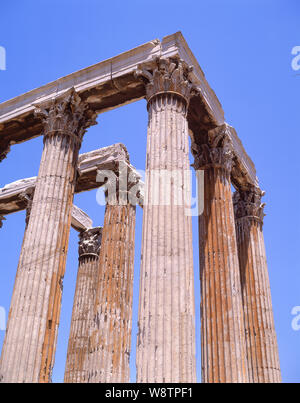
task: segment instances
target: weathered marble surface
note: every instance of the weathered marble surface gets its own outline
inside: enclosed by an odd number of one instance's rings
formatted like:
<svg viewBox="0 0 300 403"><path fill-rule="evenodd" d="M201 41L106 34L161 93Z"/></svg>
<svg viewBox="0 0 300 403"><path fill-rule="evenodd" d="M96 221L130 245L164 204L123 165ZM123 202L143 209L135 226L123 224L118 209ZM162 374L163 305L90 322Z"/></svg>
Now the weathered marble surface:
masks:
<svg viewBox="0 0 300 403"><path fill-rule="evenodd" d="M193 143L201 143L203 132L216 127L225 124L224 113L221 105L214 92L209 85L201 68L181 33L177 32L160 40L156 39L112 58L86 68L0 104L0 161L5 158L12 145L25 141L42 134L42 124L34 115L34 110L37 104L48 102L61 96L72 88L78 93L82 100L88 103L90 108L98 113L102 113L109 110L146 97L145 87L134 73L142 67L147 68L154 68L156 58L178 58L194 68L190 71L190 78L196 89L190 103L187 117ZM232 172L233 181L244 185L248 183L257 184L255 166L245 151L234 129L229 128L234 145L234 150L238 163L243 171L243 176L238 169Z"/></svg>
<svg viewBox="0 0 300 403"><path fill-rule="evenodd" d="M131 346L133 289L135 230L136 207L128 204L122 205L113 205L107 204L105 212L101 249L99 259L99 270L96 289L96 296L89 343L88 383L120 383L129 382L130 378L129 362Z"/></svg>
<svg viewBox="0 0 300 403"><path fill-rule="evenodd" d="M192 222L189 214L191 199L189 182L185 174L190 169L187 115L187 108L193 87L188 78L188 67L183 62L158 60L156 70L141 69L140 76L146 80L146 87L149 117L148 125L145 196L141 258L137 353L136 361L137 371L137 382L142 383L155 382L185 383L196 382L194 288L192 230ZM166 180L166 173L173 175L169 189Z"/></svg>
<svg viewBox="0 0 300 403"><path fill-rule="evenodd" d="M43 123L44 129L44 145L39 172L36 182L28 223L24 236L17 272L0 362L0 382L15 383L51 383L52 369L54 365L56 346L60 316L63 283L71 222L73 200L76 182L78 157L82 139L87 127L95 123L96 115L78 96L75 91L71 90L63 97L48 105L40 105L37 109L37 113Z"/></svg>
<svg viewBox="0 0 300 403"><path fill-rule="evenodd" d="M70 332L66 365L64 383L87 383L88 379L89 359L89 340L96 296L97 282L100 267L98 262L101 245L102 235L102 227L95 227L79 233L79 263L73 307Z"/></svg>
<svg viewBox="0 0 300 403"><path fill-rule="evenodd" d="M218 130L209 133L208 142L197 149L194 154L195 158L194 166L196 170L204 170L204 211L199 217L199 246L200 268L201 302L201 343L202 365L202 383L249 383L246 350L245 331L243 313L241 284L232 198L230 175L233 165L233 154L231 144L222 127Z"/></svg>
<svg viewBox="0 0 300 403"><path fill-rule="evenodd" d="M129 158L127 150L124 145L119 143L111 146L85 153L79 156L77 169L78 175L75 191L77 193L94 189L101 187L104 183L97 181L97 175L100 170L110 170L117 173L119 168L119 164L121 163L127 167L128 172L136 176L140 177L140 176L129 162ZM18 196L31 187L35 187L36 181L36 177L25 178L6 185L0 189L0 214L5 215L26 209L26 203ZM141 205L143 200L143 184L140 180L141 192Z"/></svg>
<svg viewBox="0 0 300 403"><path fill-rule="evenodd" d="M274 322L270 285L264 241L263 232L264 205L261 200L264 192L257 188L253 188L248 191L236 191L233 198L235 212L236 228L242 290L248 366L249 380L252 383L281 383L281 374L277 340Z"/></svg>

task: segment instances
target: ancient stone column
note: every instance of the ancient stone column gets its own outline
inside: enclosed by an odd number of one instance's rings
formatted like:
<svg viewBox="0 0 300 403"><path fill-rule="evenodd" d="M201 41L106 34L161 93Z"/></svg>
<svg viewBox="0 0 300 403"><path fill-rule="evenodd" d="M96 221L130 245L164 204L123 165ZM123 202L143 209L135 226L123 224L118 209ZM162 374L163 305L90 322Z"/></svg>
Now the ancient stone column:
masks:
<svg viewBox="0 0 300 403"><path fill-rule="evenodd" d="M132 318L132 307L133 289L135 230L136 206L131 204L127 196L127 192L120 192L116 193L107 198L99 263L99 271L93 322L90 338L89 372L88 383L120 383L129 382L129 363L131 344Z"/></svg>
<svg viewBox="0 0 300 403"><path fill-rule="evenodd" d="M102 232L102 228L98 227L84 231L79 234L79 263L71 324L64 383L87 383L87 379L89 348L89 336L91 328L91 322L93 317L99 264L99 256L101 244Z"/></svg>
<svg viewBox="0 0 300 403"><path fill-rule="evenodd" d="M204 192L204 211L199 217L199 245L201 292L201 342L202 364L202 383L244 383L248 382L242 300L239 267L230 176L233 160L233 156L228 142L223 131L223 126L208 133L207 143L193 148L195 157L194 166L196 170L204 170L204 189L198 189Z"/></svg>
<svg viewBox="0 0 300 403"><path fill-rule="evenodd" d="M246 342L249 374L250 382L259 383L277 383L281 382L281 376L278 349L273 314L269 279L262 228L264 215L263 210L264 206L261 202L261 197L265 194L259 188L253 188L248 190L235 192L233 200L235 212L238 249L240 266L246 337Z"/></svg>
<svg viewBox="0 0 300 403"><path fill-rule="evenodd" d="M23 242L16 281L11 303L7 329L1 357L0 370L0 378L2 382L50 382L52 370L54 363L56 342L59 322L62 290L71 221L71 215L76 177L76 170L78 154L82 139L87 127L95 122L96 115L88 109L87 105L81 101L79 96L73 90L68 92L63 96L37 109L37 116L41 117L44 124L44 147L31 210L30 218Z"/></svg>
<svg viewBox="0 0 300 403"><path fill-rule="evenodd" d="M19 200L26 206L25 225L24 235L22 245L22 249L23 247L26 233L28 226L31 211L34 192L35 188L33 187L27 189L23 192L18 195L18 200ZM13 295L16 291L15 290L18 285L20 280L19 279L22 274L20 266L18 266L16 274L16 276L14 284ZM0 376L0 384L3 380ZM1 364L2 358L1 356L0 365L1 367ZM6 219L3 216L4 220ZM7 382L9 381L4 381Z"/></svg>
<svg viewBox="0 0 300 403"><path fill-rule="evenodd" d="M146 176L140 283L138 331L136 364L137 368L137 382L142 383L152 382L156 383L165 382L179 383L196 381L195 354L195 329L192 227L190 211L191 201L189 175L190 170L187 113L192 87L189 78L189 68L179 59L158 59L154 68L136 72L145 80L149 114L146 167Z"/></svg>

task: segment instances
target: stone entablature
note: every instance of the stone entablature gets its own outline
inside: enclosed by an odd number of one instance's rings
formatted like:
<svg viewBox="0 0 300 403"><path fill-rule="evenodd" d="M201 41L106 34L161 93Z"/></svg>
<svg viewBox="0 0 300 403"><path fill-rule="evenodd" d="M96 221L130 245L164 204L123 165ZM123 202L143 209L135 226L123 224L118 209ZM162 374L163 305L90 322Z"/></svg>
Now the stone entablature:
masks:
<svg viewBox="0 0 300 403"><path fill-rule="evenodd" d="M182 34L178 32L166 37L161 41L157 39L99 63L76 72L27 93L5 102L0 105L0 125L3 124L2 129L7 129L7 135L10 131L11 126L17 120L24 120L25 125L31 121L31 132L37 131L38 122L34 121L33 115L35 104L43 103L61 96L66 91L74 87L81 98L90 104L91 108L100 113L143 98L145 94L145 88L134 74L140 64L152 65L156 58L178 57L185 61L188 66L194 65L192 79L204 99L211 117L217 126L224 122L224 113L216 95L210 87L195 57L189 48ZM15 138L10 140L17 141L18 136L30 136L30 133L24 134L20 126L19 133L15 133ZM14 128L18 130L18 125Z"/></svg>
<svg viewBox="0 0 300 403"><path fill-rule="evenodd" d="M4 188L0 189L0 223L2 227L2 220L6 220L5 219L4 215L8 215L25 209L28 211L30 208L29 204L32 204L32 193L34 192L36 181L36 177L18 180L17 181L5 186ZM73 204L72 213L72 218L71 225L75 230L80 231L88 229L92 227L92 221L88 215L79 208ZM28 221L26 217L26 222Z"/></svg>
<svg viewBox="0 0 300 403"><path fill-rule="evenodd" d="M122 54L77 72L10 100L0 104L0 150L6 150L0 154L0 158L4 159L9 146L32 138L42 134L42 123L35 115L34 111L39 105L48 104L59 98L73 88L81 99L89 105L90 110L100 113L146 97L146 88L136 73L141 70L153 71L157 65L157 59L181 60L188 68L193 67L189 73L189 78L195 89L191 104L189 108L188 121L192 134L192 140L197 143L201 142L201 135L198 128L214 128L225 124L230 138L234 147L233 151L243 175L237 170L233 172L233 183L258 185L255 166L245 151L234 129L225 123L223 110L217 97L207 82L203 73L195 57L189 48L182 34L179 32L166 37L162 41L154 40Z"/></svg>
<svg viewBox="0 0 300 403"><path fill-rule="evenodd" d="M140 180L140 176L129 162L129 158L128 153L124 145L120 144L117 144L79 155L78 169L78 177L75 189L76 193L87 191L101 187L104 183L99 181L99 174L97 177L98 171L111 171L118 174L120 164L122 164L123 170L125 166L128 172L132 177L136 177L141 187L140 202L141 206L143 202L143 184ZM0 214L5 215L26 209L27 206L23 199L20 199L19 195L30 188L35 187L36 177L26 178L6 185L0 189Z"/></svg>
<svg viewBox="0 0 300 403"><path fill-rule="evenodd" d="M97 124L96 120L97 116L96 112L95 112L89 108L89 104L81 100L79 96L72 87L70 90L63 94L61 98L52 99L50 102L46 102L40 105L36 105L36 109L34 111L34 115L42 121L43 125L43 129L44 139L47 138L58 135L70 137L76 144L78 148L80 148L83 137L89 127Z"/></svg>

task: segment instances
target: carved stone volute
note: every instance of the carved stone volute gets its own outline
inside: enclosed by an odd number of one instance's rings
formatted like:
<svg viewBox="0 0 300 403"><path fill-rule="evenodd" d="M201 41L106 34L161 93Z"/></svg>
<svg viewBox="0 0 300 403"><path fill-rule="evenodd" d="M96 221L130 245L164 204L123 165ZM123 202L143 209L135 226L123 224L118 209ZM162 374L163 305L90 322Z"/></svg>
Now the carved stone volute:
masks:
<svg viewBox="0 0 300 403"><path fill-rule="evenodd" d="M233 196L233 201L235 216L236 220L247 217L248 218L254 218L258 220L262 223L265 215L264 212L265 203L261 203L261 199L265 193L260 189L254 187L246 191L236 191Z"/></svg>
<svg viewBox="0 0 300 403"><path fill-rule="evenodd" d="M233 165L233 159L234 155L232 150L232 146L226 132L226 125L224 125L209 131L207 137L207 142L201 145L195 144L192 145L192 152L195 158L194 164L193 165L196 170L202 169L206 169L210 167L221 168L225 169L226 171L230 173L232 169Z"/></svg>
<svg viewBox="0 0 300 403"><path fill-rule="evenodd" d="M55 135L61 134L66 135L72 138L80 145L84 135L88 127L97 124L96 122L97 114L89 108L89 105L81 100L81 99L74 89L70 89L64 96L54 100L50 103L43 105L36 105L35 116L41 119L44 125L44 138Z"/></svg>
<svg viewBox="0 0 300 403"><path fill-rule="evenodd" d="M79 236L79 258L81 258L89 256L99 257L100 250L101 246L102 234L102 228L100 227L94 227L96 228L89 229L80 233Z"/></svg>
<svg viewBox="0 0 300 403"><path fill-rule="evenodd" d="M136 76L141 78L146 83L146 96L148 103L156 96L162 94L166 94L168 93L177 95L185 99L188 105L192 93L195 89L189 78L189 73L193 70L184 61L178 58L171 58L167 59L161 58L156 58L154 62L156 67L152 68L143 66L139 66L139 69L135 72Z"/></svg>

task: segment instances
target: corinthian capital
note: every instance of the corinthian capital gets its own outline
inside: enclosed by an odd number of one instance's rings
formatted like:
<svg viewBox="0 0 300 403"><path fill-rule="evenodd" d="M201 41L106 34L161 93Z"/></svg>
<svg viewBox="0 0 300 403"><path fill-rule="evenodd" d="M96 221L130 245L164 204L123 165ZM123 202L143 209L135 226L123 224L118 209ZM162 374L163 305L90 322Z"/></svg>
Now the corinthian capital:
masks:
<svg viewBox="0 0 300 403"><path fill-rule="evenodd" d="M195 160L193 165L196 170L210 168L208 167L222 168L230 173L233 165L233 153L230 145L227 141L223 147L211 147L207 144L203 144L199 146L197 146L197 150L194 154ZM195 150L195 146L193 149Z"/></svg>
<svg viewBox="0 0 300 403"><path fill-rule="evenodd" d="M178 58L170 58L166 59L162 58L157 58L155 61L155 67L149 68L141 65L136 72L136 76L141 78L146 83L146 97L148 102L155 96L160 94L171 93L176 94L184 98L188 103L194 89L194 87L189 78L189 73L193 70L184 61Z"/></svg>
<svg viewBox="0 0 300 403"><path fill-rule="evenodd" d="M41 105L36 105L35 115L41 119L44 125L44 137L56 135L60 133L68 136L74 138L76 142L80 144L84 134L89 126L95 125L96 123L97 114L89 108L89 105L81 100L81 99L73 88L61 97L56 99L49 103Z"/></svg>
<svg viewBox="0 0 300 403"><path fill-rule="evenodd" d="M96 228L89 229L80 233L79 236L79 258L86 256L94 256L98 257L100 252L101 243L102 237L102 228L100 227L94 227Z"/></svg>
<svg viewBox="0 0 300 403"><path fill-rule="evenodd" d="M246 217L251 218L255 218L262 222L265 215L264 212L265 203L261 203L261 199L265 193L258 188L253 188L246 191L236 191L233 196L233 201L235 216L237 220Z"/></svg>
<svg viewBox="0 0 300 403"><path fill-rule="evenodd" d="M227 132L227 125L223 125L209 131L208 130L206 141L204 144L192 144L192 152L195 158L195 161L193 165L196 170L201 169L205 169L211 167L222 168L229 172L231 172L233 165L233 160L234 154L232 150L232 145L228 137Z"/></svg>

